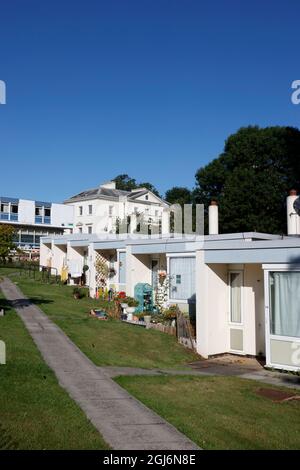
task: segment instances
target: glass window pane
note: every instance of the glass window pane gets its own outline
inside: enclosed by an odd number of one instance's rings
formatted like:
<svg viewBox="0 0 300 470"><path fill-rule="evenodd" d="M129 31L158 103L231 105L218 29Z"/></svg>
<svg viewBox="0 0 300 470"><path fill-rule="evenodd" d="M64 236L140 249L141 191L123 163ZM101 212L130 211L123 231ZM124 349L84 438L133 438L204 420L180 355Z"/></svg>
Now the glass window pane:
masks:
<svg viewBox="0 0 300 470"><path fill-rule="evenodd" d="M242 319L241 318L241 299L242 277L242 272L236 273L231 272L230 275L230 321L234 323L241 323Z"/></svg>
<svg viewBox="0 0 300 470"><path fill-rule="evenodd" d="M126 282L126 253L124 252L120 252L119 255L119 283L121 284L125 284Z"/></svg>
<svg viewBox="0 0 300 470"><path fill-rule="evenodd" d="M283 336L300 337L300 272L274 272L270 274L270 324L271 334Z"/></svg>
<svg viewBox="0 0 300 470"><path fill-rule="evenodd" d="M9 211L9 204L8 204L5 203L1 204L1 212L8 213Z"/></svg>

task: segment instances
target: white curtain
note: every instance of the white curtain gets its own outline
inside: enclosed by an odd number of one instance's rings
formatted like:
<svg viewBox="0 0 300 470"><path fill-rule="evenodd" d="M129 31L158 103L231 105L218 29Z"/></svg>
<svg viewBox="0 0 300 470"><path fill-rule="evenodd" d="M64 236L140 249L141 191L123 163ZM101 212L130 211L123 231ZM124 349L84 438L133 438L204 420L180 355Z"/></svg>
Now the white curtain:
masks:
<svg viewBox="0 0 300 470"><path fill-rule="evenodd" d="M300 272L275 272L271 274L271 333L277 335L295 337L300 337Z"/></svg>
<svg viewBox="0 0 300 470"><path fill-rule="evenodd" d="M243 275L241 272L233 273L234 272L230 273L230 301L231 313L230 311L231 317L231 322L236 323L241 323L241 295L242 279Z"/></svg>
<svg viewBox="0 0 300 470"><path fill-rule="evenodd" d="M170 283L170 298L176 300L187 300L195 298L195 258L191 257L170 257L170 273L171 278Z"/></svg>

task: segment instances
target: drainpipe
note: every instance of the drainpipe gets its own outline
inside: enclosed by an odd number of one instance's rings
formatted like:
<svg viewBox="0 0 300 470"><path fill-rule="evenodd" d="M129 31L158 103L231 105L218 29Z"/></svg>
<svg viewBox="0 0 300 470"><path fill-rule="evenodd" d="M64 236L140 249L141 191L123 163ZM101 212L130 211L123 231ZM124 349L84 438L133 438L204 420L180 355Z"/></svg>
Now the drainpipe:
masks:
<svg viewBox="0 0 300 470"><path fill-rule="evenodd" d="M209 208L209 235L215 235L219 233L218 214L218 206L216 201L214 200L212 200L210 205Z"/></svg>
<svg viewBox="0 0 300 470"><path fill-rule="evenodd" d="M287 198L287 234L290 235L297 235L300 233L299 228L299 217L294 208L293 205L295 201L298 198L297 191L293 189L289 191L289 195Z"/></svg>

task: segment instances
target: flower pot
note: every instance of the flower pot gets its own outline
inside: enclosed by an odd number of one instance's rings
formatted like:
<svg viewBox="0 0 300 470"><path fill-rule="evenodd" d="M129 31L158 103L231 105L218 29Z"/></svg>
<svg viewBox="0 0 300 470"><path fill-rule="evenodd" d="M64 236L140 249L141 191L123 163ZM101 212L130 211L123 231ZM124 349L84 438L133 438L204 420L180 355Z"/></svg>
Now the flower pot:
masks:
<svg viewBox="0 0 300 470"><path fill-rule="evenodd" d="M127 303L122 303L120 304L123 309L127 309L128 305Z"/></svg>
<svg viewBox="0 0 300 470"><path fill-rule="evenodd" d="M132 321L133 317L133 314L131 313L127 313L127 321Z"/></svg>
<svg viewBox="0 0 300 470"><path fill-rule="evenodd" d="M126 309L126 313L131 314L133 314L135 311L135 307L128 307L127 305Z"/></svg>
<svg viewBox="0 0 300 470"><path fill-rule="evenodd" d="M144 315L144 320L146 324L149 324L151 321L151 315Z"/></svg>

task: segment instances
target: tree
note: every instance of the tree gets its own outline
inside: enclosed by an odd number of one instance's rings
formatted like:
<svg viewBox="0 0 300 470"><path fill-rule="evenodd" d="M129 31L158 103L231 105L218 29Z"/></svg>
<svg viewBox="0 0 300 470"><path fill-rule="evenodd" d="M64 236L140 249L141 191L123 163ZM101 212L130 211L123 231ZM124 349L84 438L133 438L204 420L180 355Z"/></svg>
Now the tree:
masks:
<svg viewBox="0 0 300 470"><path fill-rule="evenodd" d="M137 188L136 180L130 177L126 174L121 174L117 176L116 176L113 181L115 181L116 185L116 188L120 190L130 191Z"/></svg>
<svg viewBox="0 0 300 470"><path fill-rule="evenodd" d="M150 191L152 192L159 197L160 197L158 190L157 190L153 184L147 182L143 183L138 183L137 184L136 179L129 177L129 175L125 174L121 174L116 177L112 180L116 182L116 188L120 190L130 191L134 189L137 189L142 187L146 188Z"/></svg>
<svg viewBox="0 0 300 470"><path fill-rule="evenodd" d="M220 156L204 167L199 169L196 174L196 187L194 191L195 202L202 203L208 205L211 199L217 199L219 204L220 228L223 233L246 231L258 231L276 233L286 233L286 218L285 203L287 192L292 188L300 190L300 132L297 128L285 127L274 127L260 128L256 126L241 128L238 132L230 136L225 143L224 151Z"/></svg>
<svg viewBox="0 0 300 470"><path fill-rule="evenodd" d="M165 197L166 201L170 203L171 204L180 204L182 207L184 204L188 204L192 203L192 194L190 190L188 189L189 188L176 186L166 191Z"/></svg>
<svg viewBox="0 0 300 470"><path fill-rule="evenodd" d="M5 261L10 252L15 246L13 242L14 234L15 234L15 230L13 226L5 224L0 224L0 258L2 262L6 262Z"/></svg>

